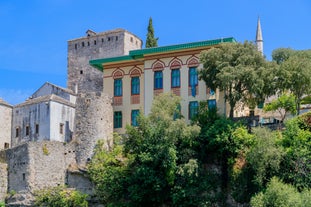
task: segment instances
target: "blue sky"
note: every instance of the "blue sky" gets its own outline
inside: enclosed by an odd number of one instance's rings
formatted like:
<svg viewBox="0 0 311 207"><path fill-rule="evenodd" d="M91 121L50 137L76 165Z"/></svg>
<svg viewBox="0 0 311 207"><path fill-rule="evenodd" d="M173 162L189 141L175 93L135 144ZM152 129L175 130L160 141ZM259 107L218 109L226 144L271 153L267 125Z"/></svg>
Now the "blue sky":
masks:
<svg viewBox="0 0 311 207"><path fill-rule="evenodd" d="M152 17L156 37L159 37L158 46L206 40L227 37L233 37L240 42L247 40L254 41L258 15L260 16L264 41L264 52L268 60L273 50L282 47L290 47L297 50L306 49L311 49L311 0L305 0L223 0L194 0L190 1L182 0L135 0L131 1L125 0L114 1L98 0L29 0L25 1L15 0L0 0L0 14L2 31L0 35L0 97L13 105L22 102L47 81L66 88L67 62L67 41L84 36L87 29L100 32L117 28L123 28L137 35L145 42L149 17Z"/></svg>

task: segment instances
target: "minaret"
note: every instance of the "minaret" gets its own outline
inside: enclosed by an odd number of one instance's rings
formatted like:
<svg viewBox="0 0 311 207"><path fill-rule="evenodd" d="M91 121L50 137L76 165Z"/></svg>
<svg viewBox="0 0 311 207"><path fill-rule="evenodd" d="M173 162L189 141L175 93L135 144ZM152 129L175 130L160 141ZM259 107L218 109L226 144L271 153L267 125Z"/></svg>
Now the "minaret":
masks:
<svg viewBox="0 0 311 207"><path fill-rule="evenodd" d="M257 28L256 35L256 44L259 52L261 52L263 56L263 42L261 27L260 20L260 19L258 16Z"/></svg>

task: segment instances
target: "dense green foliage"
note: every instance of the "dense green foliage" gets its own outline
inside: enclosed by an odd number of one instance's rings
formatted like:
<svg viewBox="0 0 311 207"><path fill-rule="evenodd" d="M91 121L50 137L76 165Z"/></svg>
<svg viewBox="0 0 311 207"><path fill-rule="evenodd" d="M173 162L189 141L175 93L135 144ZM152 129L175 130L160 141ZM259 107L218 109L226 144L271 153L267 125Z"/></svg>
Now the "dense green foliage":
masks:
<svg viewBox="0 0 311 207"><path fill-rule="evenodd" d="M289 90L295 97L295 102L298 115L300 111L300 103L302 99L303 95L309 94L311 91L311 50L300 51L290 50L292 49L279 48L281 49L274 50L272 56L274 61L279 64L279 68L276 75L275 81L278 89L282 91Z"/></svg>
<svg viewBox="0 0 311 207"><path fill-rule="evenodd" d="M275 177L273 177L269 183L265 192L262 192L253 197L251 201L251 206L254 207L304 207L311 206L311 194L310 190L306 190L302 192L298 192L296 188L289 184L285 184Z"/></svg>
<svg viewBox="0 0 311 207"><path fill-rule="evenodd" d="M311 172L311 113L306 114L285 120L285 114L289 112L293 114L297 109L297 103L301 98L299 94L281 95L285 92L304 90L308 92L305 87L309 82L305 78L301 86L291 78L299 79L298 73L307 71L308 64L306 58L309 52L301 53L288 49L281 49L273 53L274 62L267 63L260 54L254 50L254 44L246 43L223 44L218 48L214 48L201 55L201 60L204 64L204 68L200 72L200 76L211 89L219 88L225 92L226 99L231 107L230 116L233 116L233 108L237 102L243 101L252 109L267 96L274 94L278 90L280 96L265 107L266 111L278 110L282 112L282 121L287 121L282 131L272 131L263 127L254 128L250 129L239 123L217 114L217 108L208 108L207 102L201 103L196 117L192 120L190 125L185 122L179 111L180 98L170 94L160 94L155 99L150 113L147 117L141 114L138 118L138 127L127 126L126 133L122 138L116 134L114 147L109 152L102 150L103 143L99 143L94 156L89 166L89 174L95 186L97 196L105 206L236 206L244 204L256 207L273 206L310 206ZM294 67L291 60L299 65Z"/></svg>
<svg viewBox="0 0 311 207"><path fill-rule="evenodd" d="M5 207L5 203L2 201L0 201L0 207Z"/></svg>
<svg viewBox="0 0 311 207"><path fill-rule="evenodd" d="M35 197L35 206L43 206L60 207L58 206L67 207L87 207L88 203L86 199L87 195L81 193L81 192L61 186L50 188L49 188L42 190L36 192Z"/></svg>
<svg viewBox="0 0 311 207"><path fill-rule="evenodd" d="M158 38L155 38L154 34L154 30L151 16L149 19L149 20L147 36L146 43L146 48L156 47L159 45L157 44Z"/></svg>
<svg viewBox="0 0 311 207"><path fill-rule="evenodd" d="M281 117L281 122L283 122L288 114L288 113L292 113L290 114L295 115L297 110L296 108L295 99L294 95L290 94L285 94L285 93L281 95L281 96L274 100L270 103L266 105L265 104L264 111L278 111Z"/></svg>
<svg viewBox="0 0 311 207"><path fill-rule="evenodd" d="M201 53L200 60L203 64L203 68L200 72L200 78L205 81L206 85L213 90L219 89L224 91L226 100L230 106L230 117L233 117L234 108L237 102L242 101L246 102L253 109L259 101L263 101L266 95L271 95L273 87L265 87L266 83L270 83L273 76L273 70L268 70L271 68L262 56L260 52L258 52L255 45L249 42L242 43L222 43L219 47L210 49Z"/></svg>
<svg viewBox="0 0 311 207"><path fill-rule="evenodd" d="M140 115L138 119L139 127L127 126L127 134L124 138L116 135L113 149L108 152L102 149L103 143L99 143L94 157L89 166L90 176L95 185L97 197L107 206L230 206L235 204L227 201L233 198L236 203L249 203L253 206L281 206L287 196L291 200L285 206L299 200L298 206L310 204L311 174L311 113L291 119L286 124L286 131L272 131L261 127L253 129L251 133L241 124L217 115L217 109L208 109L206 102L201 103L196 118L192 120L192 125L187 125L183 118L175 119L180 99L174 95L163 94L156 97L151 112L148 116Z"/></svg>

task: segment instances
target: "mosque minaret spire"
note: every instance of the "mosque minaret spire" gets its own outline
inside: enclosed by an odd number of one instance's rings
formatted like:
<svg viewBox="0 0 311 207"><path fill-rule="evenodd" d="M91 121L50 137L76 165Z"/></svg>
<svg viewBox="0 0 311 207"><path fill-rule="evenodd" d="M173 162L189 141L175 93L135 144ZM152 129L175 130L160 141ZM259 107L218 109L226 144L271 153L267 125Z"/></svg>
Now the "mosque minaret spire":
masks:
<svg viewBox="0 0 311 207"><path fill-rule="evenodd" d="M259 52L261 52L263 56L263 40L261 26L260 22L260 18L258 16L257 26L256 37L256 41L255 41Z"/></svg>

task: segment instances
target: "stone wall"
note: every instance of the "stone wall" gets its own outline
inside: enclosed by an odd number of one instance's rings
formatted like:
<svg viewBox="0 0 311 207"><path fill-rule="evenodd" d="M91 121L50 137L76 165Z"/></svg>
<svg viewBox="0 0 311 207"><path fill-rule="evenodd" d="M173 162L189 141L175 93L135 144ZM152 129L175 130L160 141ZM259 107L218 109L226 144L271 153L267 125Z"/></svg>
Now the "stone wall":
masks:
<svg viewBox="0 0 311 207"><path fill-rule="evenodd" d="M12 106L9 105L2 102L1 98L0 100L0 150L3 149L11 147L11 131L12 113Z"/></svg>
<svg viewBox="0 0 311 207"><path fill-rule="evenodd" d="M5 155L5 151L1 150L3 151L0 151L0 201L4 201L7 194L8 184L8 175L6 159Z"/></svg>
<svg viewBox="0 0 311 207"><path fill-rule="evenodd" d="M113 122L113 111L111 103L111 99L106 95L99 92L93 93L84 94L80 94L77 99L76 106L76 110L75 125L74 134L73 138L77 143L76 157L78 165L81 167L85 166L88 161L92 158L96 144L97 144L98 140L103 140L105 144L107 150L112 144Z"/></svg>
<svg viewBox="0 0 311 207"><path fill-rule="evenodd" d="M111 57L124 55L128 54L128 51L134 49L140 49L142 46L142 41L136 36L122 29L117 29L115 30L98 33L88 30L86 37L84 37L68 41L68 53L67 58L68 62L67 75L67 87L76 93L85 92L103 91L103 77L102 72L94 68L89 65L89 61L93 59L98 59Z"/></svg>
<svg viewBox="0 0 311 207"><path fill-rule="evenodd" d="M8 192L16 192L16 194L9 196L8 202L10 206L18 205L27 206L32 205L33 199L33 194L38 190L49 187L68 184L67 170L70 165L75 165L75 148L74 144L66 144L59 142L43 141L41 142L29 142L8 150L6 152L9 176L8 177Z"/></svg>

